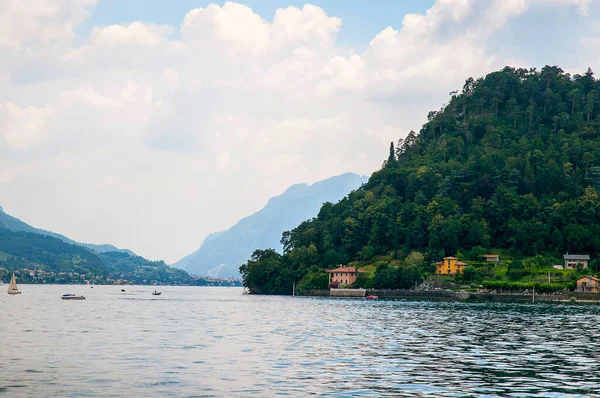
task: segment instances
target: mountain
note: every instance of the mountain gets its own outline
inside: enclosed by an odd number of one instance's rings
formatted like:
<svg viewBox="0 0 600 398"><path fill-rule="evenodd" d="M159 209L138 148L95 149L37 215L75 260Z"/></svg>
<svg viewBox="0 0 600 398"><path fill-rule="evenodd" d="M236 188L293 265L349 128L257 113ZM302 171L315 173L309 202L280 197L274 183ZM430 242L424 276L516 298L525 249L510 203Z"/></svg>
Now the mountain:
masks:
<svg viewBox="0 0 600 398"><path fill-rule="evenodd" d="M119 249L111 245L100 245L79 243L59 234L35 228L14 217L6 214L0 206L0 280L8 278L10 272L15 271L21 283L83 283L87 281L98 284L113 283L120 280L122 283L149 284L153 281L160 284L179 285L206 285L208 281L192 277L182 270L169 267L162 261L151 261L136 255L129 250Z"/></svg>
<svg viewBox="0 0 600 398"><path fill-rule="evenodd" d="M22 231L50 236L61 240L64 242L71 244L79 245L99 253L108 252L123 252L132 256L136 255L132 251L125 249L120 249L112 245L106 244L100 244L100 245L85 243L80 243L72 240L60 234L35 228L20 220L5 213L2 207L0 207L0 224L11 231L16 232Z"/></svg>
<svg viewBox="0 0 600 398"><path fill-rule="evenodd" d="M99 284L112 283L119 280L124 283L149 284L153 281L162 284L176 285L187 284L196 284L194 279L188 275L185 271L169 267L162 261L150 261L138 256L132 256L124 252L108 252L98 253L79 245L67 243L60 239L48 235L21 231L15 232L7 229L0 223L0 280L8 279L11 272L15 271L20 283L59 283L68 284L89 282Z"/></svg>
<svg viewBox="0 0 600 398"><path fill-rule="evenodd" d="M185 257L172 266L183 269L192 274L216 276L239 276L239 266L246 261L255 248L272 248L281 251L281 241L282 232L293 227L303 220L316 216L321 205L326 202L336 202L368 180L367 177L351 173L341 175L309 185L303 184L293 185L282 194L269 200L266 206L258 212L239 221L236 225L225 231L214 233L207 236L197 251Z"/></svg>
<svg viewBox="0 0 600 398"><path fill-rule="evenodd" d="M508 278L515 283L530 281L539 269L555 264L564 252L592 254L600 252L600 83L589 68L585 74L570 75L557 66L546 66L540 70L505 68L478 79L467 78L461 92L455 91L442 109L430 112L419 133L411 132L396 145L391 144L388 158L381 169L372 174L368 182L335 205L324 204L316 218L304 222L284 234L284 255L266 250L257 250L241 269L244 283L252 292L290 294L293 282L306 287L325 287L327 280L324 270L336 264L353 262L358 265L373 265L376 270L372 278L361 277L360 285L390 288L413 286L436 271L434 262L447 255L472 260L482 253L499 250L513 259L494 271L485 264L469 267L470 282ZM599 260L593 259L589 267L598 271Z"/></svg>

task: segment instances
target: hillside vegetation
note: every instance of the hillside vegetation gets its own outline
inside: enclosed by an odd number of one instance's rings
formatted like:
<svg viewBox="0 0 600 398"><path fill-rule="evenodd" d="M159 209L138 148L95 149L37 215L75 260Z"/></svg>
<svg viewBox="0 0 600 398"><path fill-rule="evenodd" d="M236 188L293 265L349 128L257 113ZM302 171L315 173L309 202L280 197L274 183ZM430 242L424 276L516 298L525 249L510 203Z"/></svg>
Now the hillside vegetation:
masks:
<svg viewBox="0 0 600 398"><path fill-rule="evenodd" d="M78 245L66 243L60 239L50 236L27 232L14 232L0 225L0 280L8 280L10 273L16 271L20 283L83 283L87 282L100 284L113 283L120 280L124 283L148 284L154 281L158 283L175 285L186 284L201 284L183 271L168 267L163 261L153 262L138 256L132 256L124 252L110 252L98 253Z"/></svg>
<svg viewBox="0 0 600 398"><path fill-rule="evenodd" d="M354 261L375 265L376 256L384 256L371 279L358 283L399 287L423 280L434 271L430 264L446 255L458 255L463 259L474 258L488 250L501 250L512 260L504 264L504 273L469 269L467 277L477 282L509 279L516 282L531 275L531 270L549 268L565 252L595 254L600 248L600 84L589 69L585 74L571 76L559 68L547 66L541 70L505 68L476 80L469 77L460 92L452 92L447 105L428 114L428 121L417 134L411 131L405 139L390 145L388 157L365 185L353 192L336 204L326 203L316 217L283 234L284 255L267 250L256 251L248 262L240 268L246 286L256 293L289 294L294 281L305 287L326 287L324 269ZM405 258L412 252L423 253L423 260L416 263Z"/></svg>
<svg viewBox="0 0 600 398"><path fill-rule="evenodd" d="M61 240L66 243L81 246L99 253L117 251L127 253L132 256L135 255L132 251L125 249L121 249L109 244L99 244L80 243L68 238L63 235L56 233L33 227L17 218L5 213L2 207L0 207L0 222L5 228L15 232L29 232L53 237Z"/></svg>

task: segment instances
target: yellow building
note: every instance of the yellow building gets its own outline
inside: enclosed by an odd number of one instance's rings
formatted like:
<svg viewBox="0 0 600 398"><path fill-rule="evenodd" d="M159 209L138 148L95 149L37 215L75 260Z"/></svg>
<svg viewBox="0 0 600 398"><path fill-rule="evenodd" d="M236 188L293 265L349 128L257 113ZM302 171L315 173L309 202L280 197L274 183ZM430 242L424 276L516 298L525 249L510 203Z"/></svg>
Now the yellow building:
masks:
<svg viewBox="0 0 600 398"><path fill-rule="evenodd" d="M458 258L454 257L446 257L441 261L436 263L436 274L445 275L462 274L464 269L468 264L458 261Z"/></svg>

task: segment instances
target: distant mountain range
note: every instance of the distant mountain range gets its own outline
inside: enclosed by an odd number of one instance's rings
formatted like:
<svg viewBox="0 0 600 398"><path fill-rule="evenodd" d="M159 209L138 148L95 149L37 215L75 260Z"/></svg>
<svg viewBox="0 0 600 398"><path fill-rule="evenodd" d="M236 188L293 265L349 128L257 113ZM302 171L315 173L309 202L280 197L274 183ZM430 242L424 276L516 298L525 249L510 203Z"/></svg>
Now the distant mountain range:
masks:
<svg viewBox="0 0 600 398"><path fill-rule="evenodd" d="M104 244L96 245L98 244L80 243L68 238L60 234L36 228L4 212L2 207L0 207L0 225L2 225L9 230L13 232L26 232L39 234L53 237L61 240L66 243L82 246L98 253L111 252L121 252L129 254L131 256L135 256L135 253L126 249L121 249L109 244Z"/></svg>
<svg viewBox="0 0 600 398"><path fill-rule="evenodd" d="M20 283L42 283L79 284L87 282L98 284L124 283L147 284L153 283L173 285L207 285L208 281L190 277L185 271L169 267L162 261L151 261L136 255L129 250L120 249L108 244L101 245L87 244L76 242L62 235L33 227L18 219L7 214L0 207L0 280L7 280L14 271Z"/></svg>
<svg viewBox="0 0 600 398"><path fill-rule="evenodd" d="M342 174L310 185L304 184L297 184L290 187L282 194L269 200L267 205L260 211L239 221L236 225L225 231L213 233L207 236L197 251L183 258L173 265L192 274L219 277L239 276L239 266L246 262L255 249L264 248L272 248L280 252L282 248L280 242L282 233L295 227L301 222L316 216L323 203L328 202L337 202L352 191L368 181L368 177L350 173Z"/></svg>

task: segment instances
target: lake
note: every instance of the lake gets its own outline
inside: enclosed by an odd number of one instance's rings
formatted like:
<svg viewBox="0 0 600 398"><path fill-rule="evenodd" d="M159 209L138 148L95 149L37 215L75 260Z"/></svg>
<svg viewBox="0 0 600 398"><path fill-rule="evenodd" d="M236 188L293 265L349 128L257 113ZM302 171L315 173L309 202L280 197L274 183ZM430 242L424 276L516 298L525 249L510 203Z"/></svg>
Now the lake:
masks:
<svg viewBox="0 0 600 398"><path fill-rule="evenodd" d="M441 396L587 396L598 394L600 383L600 306L591 304L528 304L441 302L258 296L242 295L242 288L159 287L162 296L151 296L154 287L129 285L123 293L120 286L67 286L19 285L22 295L0 294L0 344L0 396L258 396ZM64 301L59 298L64 293L85 294L86 301Z"/></svg>

